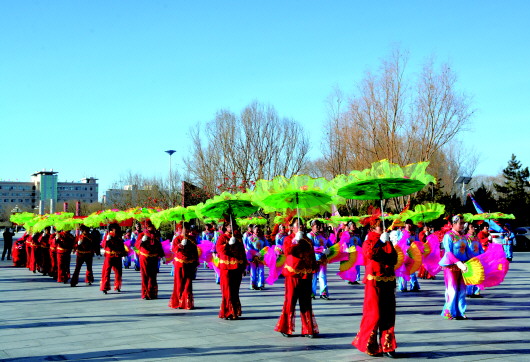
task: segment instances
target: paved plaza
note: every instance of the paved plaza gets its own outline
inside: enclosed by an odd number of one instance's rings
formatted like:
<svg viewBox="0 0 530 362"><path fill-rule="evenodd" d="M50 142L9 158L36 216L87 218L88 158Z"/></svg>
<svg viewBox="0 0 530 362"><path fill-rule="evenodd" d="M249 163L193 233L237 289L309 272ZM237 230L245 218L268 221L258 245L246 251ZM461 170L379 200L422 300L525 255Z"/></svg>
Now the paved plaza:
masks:
<svg viewBox="0 0 530 362"><path fill-rule="evenodd" d="M297 335L287 339L274 330L283 302L283 279L261 291L249 291L249 277L244 278L241 293L244 317L239 321L222 320L217 317L221 296L212 271L200 268L194 284L195 310L174 310L167 307L173 284L169 265L163 265L159 277L159 299L149 301L140 299L140 275L132 269L124 269L122 292L103 295L98 286L103 258L95 257L94 264L96 283L86 287L82 279L78 287L56 283L49 277L31 273L25 268L13 268L11 261L0 261L0 361L47 361L78 360L107 361L176 360L257 361L358 361L379 360L383 358L371 357L357 351L351 344L361 318L364 286L347 284L336 276L337 264L328 269L331 300L316 299L313 304L320 331L319 338L309 339ZM504 284L483 292L484 299L468 299L468 321L444 320L440 315L444 299L444 289L442 273L436 280L421 280L421 292L398 293L396 331L398 358L415 360L492 361L521 361L530 359L530 253L516 253ZM300 321L297 316L295 332L300 333Z"/></svg>

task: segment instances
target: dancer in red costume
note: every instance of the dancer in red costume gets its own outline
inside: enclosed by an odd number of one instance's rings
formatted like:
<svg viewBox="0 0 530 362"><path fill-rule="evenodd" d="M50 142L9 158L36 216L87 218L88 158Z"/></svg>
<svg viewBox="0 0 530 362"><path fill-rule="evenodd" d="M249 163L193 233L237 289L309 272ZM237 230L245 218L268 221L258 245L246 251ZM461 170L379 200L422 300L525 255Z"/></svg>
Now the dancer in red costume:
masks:
<svg viewBox="0 0 530 362"><path fill-rule="evenodd" d="M487 222L483 222L480 226L481 231L477 234L477 238L478 238L481 244L484 251L487 251L488 246L492 239L492 238L489 232L489 226Z"/></svg>
<svg viewBox="0 0 530 362"><path fill-rule="evenodd" d="M42 234L41 232L35 232L31 237L30 246L31 246L30 250L29 259L29 270L36 274L37 271L41 272L41 252L39 240Z"/></svg>
<svg viewBox="0 0 530 362"><path fill-rule="evenodd" d="M13 243L12 251L11 255L12 255L13 266L16 267L24 267L26 264L26 257L25 236L27 235L23 235L22 237L17 240Z"/></svg>
<svg viewBox="0 0 530 362"><path fill-rule="evenodd" d="M246 255L240 233L236 230L235 221L226 225L225 230L219 237L216 243L216 249L219 259L220 281L220 286L222 297L219 314L219 318L230 319L236 319L242 315L242 311L239 296L239 291L242 279L247 263ZM232 219L225 216L225 220L232 220Z"/></svg>
<svg viewBox="0 0 530 362"><path fill-rule="evenodd" d="M57 232L56 234L55 232L50 234L49 240L49 244L50 248L49 247L50 259L50 269L49 274L55 281L57 278L57 257L56 244L56 240Z"/></svg>
<svg viewBox="0 0 530 362"><path fill-rule="evenodd" d="M102 244L104 251L104 257L105 257L102 270L102 274L100 284L100 289L105 295L110 289L110 276L111 270L114 270L115 279L114 280L114 290L120 292L122 283L122 262L121 258L127 254L125 248L121 235L121 229L119 225L115 223L109 225L109 232Z"/></svg>
<svg viewBox="0 0 530 362"><path fill-rule="evenodd" d="M70 277L70 266L71 254L75 241L74 236L68 231L62 230L56 234L55 243L56 247L57 259L57 282L67 284Z"/></svg>
<svg viewBox="0 0 530 362"><path fill-rule="evenodd" d="M50 227L46 227L43 232L39 239L40 261L41 271L43 275L49 275L51 271L51 267L50 244Z"/></svg>
<svg viewBox="0 0 530 362"><path fill-rule="evenodd" d="M150 300L158 298L158 289L157 278L159 258L164 257L164 253L160 239L160 235L150 220L145 221L145 228L143 232L139 234L135 246L139 251L140 270L141 276L142 289L141 293L142 299Z"/></svg>
<svg viewBox="0 0 530 362"><path fill-rule="evenodd" d="M381 235L382 229L378 220L372 222L372 229L362 247L365 264L365 277L363 281L365 285L365 293L362 318L359 331L352 343L359 350L372 356L378 356L382 354L388 357L394 358L397 345L394 332L396 309L395 293L396 281L394 267L397 262L397 254L391 242L387 233Z"/></svg>
<svg viewBox="0 0 530 362"><path fill-rule="evenodd" d="M188 233L191 231L188 223L184 223L182 234L176 237L172 249L174 256L174 288L169 303L169 308L194 309L194 304L192 283L198 264L198 249L193 237Z"/></svg>
<svg viewBox="0 0 530 362"><path fill-rule="evenodd" d="M312 338L319 333L318 326L312 310L312 304L311 300L313 275L317 270L317 264L312 242L307 237L303 229L303 224L300 219L294 218L291 224L292 233L284 239L283 250L286 257L285 265L282 273L285 277L285 292L284 303L280 317L274 329L286 337L291 336L295 328L295 311L297 300L299 301L302 324L302 335Z"/></svg>
<svg viewBox="0 0 530 362"><path fill-rule="evenodd" d="M94 281L93 271L92 269L93 255L95 254L94 247L94 243L90 236L88 227L84 225L80 225L81 235L78 235L77 242L74 246L74 250L76 250L76 266L73 274L71 280L71 287L74 287L78 284L80 272L83 263L86 263L85 283L91 285Z"/></svg>
<svg viewBox="0 0 530 362"><path fill-rule="evenodd" d="M31 266L30 268L31 262L31 256L33 252L32 243L33 243L31 229L29 229L23 237L25 241L26 261L26 266L31 272Z"/></svg>

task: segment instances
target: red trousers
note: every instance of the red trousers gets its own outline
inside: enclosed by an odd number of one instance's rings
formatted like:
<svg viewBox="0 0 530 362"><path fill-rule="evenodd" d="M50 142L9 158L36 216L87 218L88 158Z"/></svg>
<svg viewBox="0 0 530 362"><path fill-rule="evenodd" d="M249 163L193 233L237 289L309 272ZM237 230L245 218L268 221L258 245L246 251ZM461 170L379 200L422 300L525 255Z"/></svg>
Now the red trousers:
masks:
<svg viewBox="0 0 530 362"><path fill-rule="evenodd" d="M172 295L169 302L169 308L194 309L194 303L192 286L192 282L196 267L195 264L175 264L174 275L174 287Z"/></svg>
<svg viewBox="0 0 530 362"><path fill-rule="evenodd" d="M157 299L158 293L157 275L158 273L158 257L149 257L142 255L139 256L140 266L140 272L141 276L142 290L141 294L143 299Z"/></svg>
<svg viewBox="0 0 530 362"><path fill-rule="evenodd" d="M33 252L32 250L33 248L27 243L25 243L26 257L26 266L31 272L30 264L31 266L30 260L31 262L31 256Z"/></svg>
<svg viewBox="0 0 530 362"><path fill-rule="evenodd" d="M397 346L394 331L396 307L394 283L388 282L382 282L368 281L365 285L365 295L363 307L363 314L360 326L360 329L352 343L359 350L370 355L376 355L385 352L391 352L395 350Z"/></svg>
<svg viewBox="0 0 530 362"><path fill-rule="evenodd" d="M57 279L57 254L56 249L52 248L49 249L50 253L50 268L49 275L53 277L55 279Z"/></svg>
<svg viewBox="0 0 530 362"><path fill-rule="evenodd" d="M62 283L67 283L69 278L70 278L70 264L71 256L69 251L66 251L62 252L57 252L57 282Z"/></svg>
<svg viewBox="0 0 530 362"><path fill-rule="evenodd" d="M115 279L114 280L114 290L121 289L122 281L122 261L121 257L117 257L111 256L106 254L105 257L102 269L102 274L100 284L100 291L106 291L110 290L110 276L111 270L114 270ZM88 270L88 264L87 267Z"/></svg>
<svg viewBox="0 0 530 362"><path fill-rule="evenodd" d="M238 268L230 270L224 269L220 269L220 286L222 297L219 314L219 318L236 318L242 315L241 305L239 295L239 291L244 271Z"/></svg>
<svg viewBox="0 0 530 362"><path fill-rule="evenodd" d="M40 271L45 275L49 274L51 270L51 266L50 249L46 247L47 248L39 248L40 252Z"/></svg>
<svg viewBox="0 0 530 362"><path fill-rule="evenodd" d="M297 300L299 301L302 324L302 334L318 334L319 332L317 323L312 310L311 296L312 292L312 278L305 279L286 276L285 279L285 292L284 303L280 317L276 325L275 330L289 335L293 333L295 329L295 311Z"/></svg>
<svg viewBox="0 0 530 362"><path fill-rule="evenodd" d="M86 263L85 283L90 283L94 282L94 278L92 269L93 257L93 253L87 254L77 254L76 263L75 269L71 279L71 285L74 286L78 285L80 272L83 263Z"/></svg>
<svg viewBox="0 0 530 362"><path fill-rule="evenodd" d="M41 269L41 248L39 247L31 247L30 260L29 270L34 272L35 274L38 270L40 273Z"/></svg>

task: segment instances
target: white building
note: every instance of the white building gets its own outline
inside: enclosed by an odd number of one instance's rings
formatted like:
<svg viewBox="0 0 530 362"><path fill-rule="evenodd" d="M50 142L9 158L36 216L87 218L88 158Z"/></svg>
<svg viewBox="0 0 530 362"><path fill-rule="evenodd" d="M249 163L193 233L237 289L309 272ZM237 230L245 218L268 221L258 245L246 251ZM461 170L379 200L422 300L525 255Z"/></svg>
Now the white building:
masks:
<svg viewBox="0 0 530 362"><path fill-rule="evenodd" d="M17 206L26 209L37 209L40 213L49 212L55 212L55 204L66 202L73 202L92 203L98 201L98 186L97 179L92 177L84 178L78 182L58 182L58 172L52 170L48 171L44 170L35 173L31 175L31 182L5 181L0 181L0 207L13 207Z"/></svg>

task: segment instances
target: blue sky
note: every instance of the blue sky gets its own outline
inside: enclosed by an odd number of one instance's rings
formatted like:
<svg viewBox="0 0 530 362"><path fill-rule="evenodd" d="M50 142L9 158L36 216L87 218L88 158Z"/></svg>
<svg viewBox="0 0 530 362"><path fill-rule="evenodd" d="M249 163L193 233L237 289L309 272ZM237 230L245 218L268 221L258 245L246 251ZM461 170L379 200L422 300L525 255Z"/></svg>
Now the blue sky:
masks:
<svg viewBox="0 0 530 362"><path fill-rule="evenodd" d="M513 152L525 166L530 166L530 31L528 25L530 1L364 1L12 1L2 0L0 4L0 111L1 133L0 179L27 181L30 174L44 168L59 171L59 180L78 180L87 176L97 177L103 190L129 171L160 177L168 173L168 157L163 150L176 148L172 167L182 168L181 158L188 155L188 130L194 123L212 120L217 111L224 108L237 112L254 100L273 105L281 115L301 122L310 133L313 157L319 157L321 126L326 117L325 99L336 85L350 94L367 69L376 70L380 62L396 44L410 52L410 71L417 72L425 59L434 54L439 62L449 62L459 78L458 87L473 97L473 107L477 109L472 130L464 135L464 143L482 156L476 174L496 176L505 166Z"/></svg>

